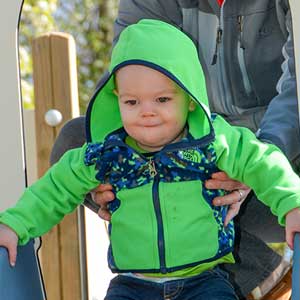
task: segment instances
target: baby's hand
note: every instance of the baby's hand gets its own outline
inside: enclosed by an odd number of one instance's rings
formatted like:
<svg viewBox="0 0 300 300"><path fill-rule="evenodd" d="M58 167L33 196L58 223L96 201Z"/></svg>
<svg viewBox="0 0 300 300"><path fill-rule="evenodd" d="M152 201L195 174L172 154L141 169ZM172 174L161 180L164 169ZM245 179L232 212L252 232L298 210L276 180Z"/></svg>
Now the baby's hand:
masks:
<svg viewBox="0 0 300 300"><path fill-rule="evenodd" d="M17 234L10 228L7 226L3 224L0 224L0 246L5 246L3 247L7 248L9 256L9 260L10 264L12 267L15 266L17 254L17 250L18 238Z"/></svg>
<svg viewBox="0 0 300 300"><path fill-rule="evenodd" d="M286 216L286 241L289 247L293 250L294 246L294 236L296 232L300 232L300 208L295 208L287 213Z"/></svg>

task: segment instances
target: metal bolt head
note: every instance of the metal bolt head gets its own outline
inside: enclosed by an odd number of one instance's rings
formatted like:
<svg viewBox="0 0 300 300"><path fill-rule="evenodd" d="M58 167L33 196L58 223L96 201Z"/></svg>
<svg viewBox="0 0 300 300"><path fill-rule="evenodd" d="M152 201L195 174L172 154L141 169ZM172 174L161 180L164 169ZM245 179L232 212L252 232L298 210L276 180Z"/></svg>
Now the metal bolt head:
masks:
<svg viewBox="0 0 300 300"><path fill-rule="evenodd" d="M45 117L44 118L46 123L50 126L54 127L60 124L61 123L63 118L61 112L55 109L51 109L45 113Z"/></svg>

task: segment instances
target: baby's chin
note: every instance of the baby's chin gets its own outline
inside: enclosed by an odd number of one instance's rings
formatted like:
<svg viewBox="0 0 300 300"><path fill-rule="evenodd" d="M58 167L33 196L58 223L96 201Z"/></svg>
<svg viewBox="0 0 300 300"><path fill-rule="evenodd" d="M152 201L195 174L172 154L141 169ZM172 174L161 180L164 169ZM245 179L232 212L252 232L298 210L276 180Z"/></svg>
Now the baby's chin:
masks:
<svg viewBox="0 0 300 300"><path fill-rule="evenodd" d="M159 144L145 143L141 143L137 142L137 145L142 149L149 152L154 152L159 151L167 144Z"/></svg>
<svg viewBox="0 0 300 300"><path fill-rule="evenodd" d="M172 140L161 141L163 140L155 141L150 141L144 140L136 143L142 149L149 152L154 152L159 151L165 147L166 145L177 142L177 140L175 141L171 139Z"/></svg>
<svg viewBox="0 0 300 300"><path fill-rule="evenodd" d="M139 132L139 134L137 134L133 132L130 136L135 140L137 145L142 149L149 152L155 152L160 150L169 144L175 143L181 140L183 136L185 131L183 130L178 133L171 136L166 132L161 132L163 131L158 132L157 130L153 131L146 130L143 132Z"/></svg>

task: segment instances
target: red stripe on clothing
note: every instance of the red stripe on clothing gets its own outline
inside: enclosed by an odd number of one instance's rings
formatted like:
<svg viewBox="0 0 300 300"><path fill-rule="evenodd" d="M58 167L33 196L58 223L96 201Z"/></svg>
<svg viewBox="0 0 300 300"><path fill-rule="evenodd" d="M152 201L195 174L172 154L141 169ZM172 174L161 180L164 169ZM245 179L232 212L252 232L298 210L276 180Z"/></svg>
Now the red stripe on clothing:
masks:
<svg viewBox="0 0 300 300"><path fill-rule="evenodd" d="M220 7L221 6L222 6L224 0L217 0L217 1Z"/></svg>

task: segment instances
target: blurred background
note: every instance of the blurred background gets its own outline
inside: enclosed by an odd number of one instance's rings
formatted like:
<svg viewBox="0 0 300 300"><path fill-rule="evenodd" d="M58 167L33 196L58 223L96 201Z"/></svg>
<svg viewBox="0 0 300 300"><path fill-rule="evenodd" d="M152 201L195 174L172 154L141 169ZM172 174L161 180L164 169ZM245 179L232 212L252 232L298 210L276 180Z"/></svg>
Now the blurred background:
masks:
<svg viewBox="0 0 300 300"><path fill-rule="evenodd" d="M31 44L32 39L42 34L54 31L61 31L71 34L74 38L76 43L78 74L78 84L80 108L81 114L84 114L88 102L92 94L96 84L106 68L109 60L109 56L113 35L113 24L117 11L118 0L49 0L45 1L41 0L25 0L23 5L19 30L19 47L21 78L22 97L25 108L34 108L32 69Z"/></svg>

